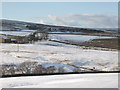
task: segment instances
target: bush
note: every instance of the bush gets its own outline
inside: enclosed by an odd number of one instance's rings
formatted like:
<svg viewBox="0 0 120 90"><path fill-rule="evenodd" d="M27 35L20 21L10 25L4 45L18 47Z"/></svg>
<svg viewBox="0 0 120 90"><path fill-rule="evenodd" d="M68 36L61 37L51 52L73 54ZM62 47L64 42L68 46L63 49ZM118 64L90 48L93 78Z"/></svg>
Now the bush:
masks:
<svg viewBox="0 0 120 90"><path fill-rule="evenodd" d="M22 63L17 67L18 71L21 71L23 75L24 74L28 74L32 73L32 68L35 68L37 66L38 62L33 62L27 61Z"/></svg>
<svg viewBox="0 0 120 90"><path fill-rule="evenodd" d="M16 67L18 67L14 64L9 64L11 65L7 64L5 64L1 66L2 70L1 68L2 74L3 75L14 75L15 73Z"/></svg>

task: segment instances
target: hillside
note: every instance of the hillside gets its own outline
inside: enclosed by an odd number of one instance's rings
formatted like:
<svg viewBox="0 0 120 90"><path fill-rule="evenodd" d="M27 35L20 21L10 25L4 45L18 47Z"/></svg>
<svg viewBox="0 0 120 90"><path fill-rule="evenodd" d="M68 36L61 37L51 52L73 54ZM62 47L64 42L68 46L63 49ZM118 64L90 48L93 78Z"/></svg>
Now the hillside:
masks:
<svg viewBox="0 0 120 90"><path fill-rule="evenodd" d="M2 26L0 26L1 27L3 28L0 28L0 30L5 31L5 30L8 31L14 31L29 30L38 30L42 31L46 30L44 31L55 32L72 32L87 33L105 33L106 31L105 30L111 31L109 30L111 29L100 29L86 28L71 27L60 26L48 25L47 25L35 23L27 22L19 21L11 20L1 19L0 22Z"/></svg>

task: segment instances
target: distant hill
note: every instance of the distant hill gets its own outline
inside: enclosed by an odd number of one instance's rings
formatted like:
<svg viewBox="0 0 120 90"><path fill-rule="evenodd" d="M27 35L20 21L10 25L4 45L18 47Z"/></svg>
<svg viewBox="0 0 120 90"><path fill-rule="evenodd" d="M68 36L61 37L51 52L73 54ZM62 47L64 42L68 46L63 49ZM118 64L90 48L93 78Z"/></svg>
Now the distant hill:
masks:
<svg viewBox="0 0 120 90"><path fill-rule="evenodd" d="M100 29L96 28L98 29L90 28L84 28L72 27L60 26L48 25L35 23L27 22L19 21L11 20L1 19L0 22L1 23L0 26L0 30L7 31L14 31L29 30L38 30L42 31L57 32L72 32L87 33L103 33L107 31L111 32L116 31L112 29L108 29L98 28Z"/></svg>

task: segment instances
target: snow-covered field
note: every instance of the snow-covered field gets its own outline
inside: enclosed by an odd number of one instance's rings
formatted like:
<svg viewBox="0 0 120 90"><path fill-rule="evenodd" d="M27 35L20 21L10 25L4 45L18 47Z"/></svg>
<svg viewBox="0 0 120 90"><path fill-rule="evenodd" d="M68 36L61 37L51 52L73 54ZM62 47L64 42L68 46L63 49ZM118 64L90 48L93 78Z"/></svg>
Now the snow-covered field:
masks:
<svg viewBox="0 0 120 90"><path fill-rule="evenodd" d="M50 40L63 41L65 41L78 42L76 43L88 41L93 39L97 39L108 38L116 38L114 37L100 36L95 36L81 35L69 35L55 34L50 34L49 37Z"/></svg>
<svg viewBox="0 0 120 90"><path fill-rule="evenodd" d="M23 30L21 31L0 31L0 34L12 35L17 36L27 36L36 31L34 30Z"/></svg>
<svg viewBox="0 0 120 90"><path fill-rule="evenodd" d="M95 50L83 49L80 47L78 47L70 45L61 44L57 46L52 43L50 44L53 44L53 46L49 45L50 43L51 42L43 42L45 43L29 44L1 44L0 55L2 57L0 61L0 64L10 64L12 63L17 64L21 63L25 61L36 61L45 66L45 67L53 65L57 68L63 66L65 67L66 72L70 72L74 70L76 68L71 65L74 65L78 67L81 67L94 68L101 71L102 70L116 70L116 69L118 65L118 52L116 51L109 51Z"/></svg>
<svg viewBox="0 0 120 90"><path fill-rule="evenodd" d="M112 73L107 74L101 73L103 74L78 74L64 75L60 75L44 76L37 76L25 77L21 77L5 78L0 78L0 88L118 88L118 75L117 73L111 74Z"/></svg>

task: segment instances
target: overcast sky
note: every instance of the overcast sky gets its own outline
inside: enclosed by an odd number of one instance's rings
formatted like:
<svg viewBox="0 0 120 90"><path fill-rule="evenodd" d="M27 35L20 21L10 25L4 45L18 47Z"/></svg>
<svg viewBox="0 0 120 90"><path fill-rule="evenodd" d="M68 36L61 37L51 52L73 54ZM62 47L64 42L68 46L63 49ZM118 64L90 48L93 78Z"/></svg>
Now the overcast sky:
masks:
<svg viewBox="0 0 120 90"><path fill-rule="evenodd" d="M77 27L81 27L96 28L113 28L117 27L117 23L118 19L117 20L118 12L118 3L116 2L5 2L3 3L2 4L2 18L16 20L27 21L40 23L45 24L60 25Z"/></svg>

